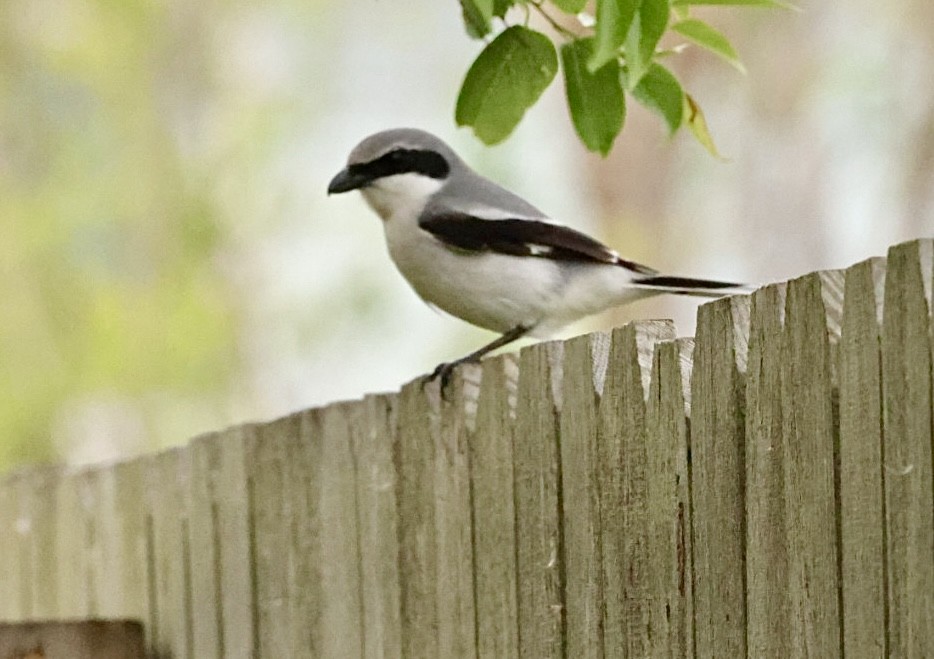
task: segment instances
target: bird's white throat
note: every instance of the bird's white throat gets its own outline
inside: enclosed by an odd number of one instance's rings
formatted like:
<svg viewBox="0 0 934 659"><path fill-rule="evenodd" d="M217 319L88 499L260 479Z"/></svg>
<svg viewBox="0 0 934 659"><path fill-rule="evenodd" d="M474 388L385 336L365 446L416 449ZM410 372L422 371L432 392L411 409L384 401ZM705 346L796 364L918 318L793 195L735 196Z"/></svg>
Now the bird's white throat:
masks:
<svg viewBox="0 0 934 659"><path fill-rule="evenodd" d="M388 221L395 217L418 217L430 197L440 189L444 181L415 173L406 173L385 177L377 180L361 190L364 197L369 206L377 213L382 220Z"/></svg>

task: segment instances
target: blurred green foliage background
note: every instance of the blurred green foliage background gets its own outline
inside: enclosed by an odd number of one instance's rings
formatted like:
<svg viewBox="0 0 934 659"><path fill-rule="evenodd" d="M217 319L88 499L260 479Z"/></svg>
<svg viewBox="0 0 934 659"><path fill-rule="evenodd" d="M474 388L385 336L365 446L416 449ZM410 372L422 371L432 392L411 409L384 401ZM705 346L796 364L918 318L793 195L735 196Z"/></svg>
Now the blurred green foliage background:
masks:
<svg viewBox="0 0 934 659"><path fill-rule="evenodd" d="M731 36L750 72L746 78L692 49L670 64L703 103L713 133L729 164L717 163L685 136L669 143L659 122L634 108L609 160L587 154L573 136L559 85L554 85L504 146L488 150L452 121L457 88L480 46L463 35L458 3L209 0L5 0L0 5L0 468L54 458L78 462L113 458L186 440L198 432L392 387L489 338L485 333L431 313L408 290L385 256L380 227L356 199L325 199L324 188L356 140L375 130L398 125L421 126L450 140L471 163L573 226L595 232L629 257L674 272L762 281L781 279L879 254L891 243L934 232L934 4L915 0L802 3L803 13L704 14ZM661 299L634 306L585 327L605 327L632 317L673 316L688 335L696 302Z"/></svg>

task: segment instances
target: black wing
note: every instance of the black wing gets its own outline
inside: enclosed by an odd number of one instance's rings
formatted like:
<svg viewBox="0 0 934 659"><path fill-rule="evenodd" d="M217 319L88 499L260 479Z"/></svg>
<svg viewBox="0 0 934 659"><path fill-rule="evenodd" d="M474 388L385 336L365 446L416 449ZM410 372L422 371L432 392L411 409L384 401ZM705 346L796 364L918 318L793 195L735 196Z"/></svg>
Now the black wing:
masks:
<svg viewBox="0 0 934 659"><path fill-rule="evenodd" d="M554 260L614 264L641 274L656 274L655 270L643 265L620 258L615 252L596 240L574 229L537 220L519 219L483 219L464 213L453 212L420 219L419 225L447 245L466 251L489 251L509 255L546 258Z"/></svg>

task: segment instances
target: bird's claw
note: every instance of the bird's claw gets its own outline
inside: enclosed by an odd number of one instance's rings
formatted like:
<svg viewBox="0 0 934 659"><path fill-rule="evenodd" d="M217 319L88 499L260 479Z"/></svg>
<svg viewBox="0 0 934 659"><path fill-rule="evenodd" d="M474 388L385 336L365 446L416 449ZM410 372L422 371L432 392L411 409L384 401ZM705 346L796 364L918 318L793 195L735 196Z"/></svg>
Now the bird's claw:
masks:
<svg viewBox="0 0 934 659"><path fill-rule="evenodd" d="M448 362L439 364L433 371L422 380L422 389L428 384L436 380L440 380L440 390L442 398L446 399L446 393L455 369L461 363L456 361L454 362Z"/></svg>

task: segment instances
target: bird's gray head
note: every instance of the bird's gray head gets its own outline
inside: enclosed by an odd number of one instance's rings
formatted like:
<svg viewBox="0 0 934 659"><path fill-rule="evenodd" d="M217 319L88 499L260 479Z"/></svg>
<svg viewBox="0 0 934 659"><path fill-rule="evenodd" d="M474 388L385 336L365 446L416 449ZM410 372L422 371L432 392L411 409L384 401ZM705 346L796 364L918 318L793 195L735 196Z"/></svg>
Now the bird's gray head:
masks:
<svg viewBox="0 0 934 659"><path fill-rule="evenodd" d="M409 128L399 128L376 133L362 140L350 153L346 167L333 178L328 187L328 194L342 193L361 189L369 205L385 220L396 212L416 210L415 206L424 204L431 195L441 188L455 170L464 166L454 151L440 139L425 131Z"/></svg>

